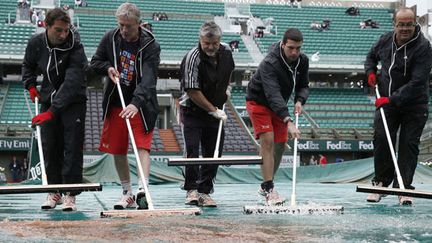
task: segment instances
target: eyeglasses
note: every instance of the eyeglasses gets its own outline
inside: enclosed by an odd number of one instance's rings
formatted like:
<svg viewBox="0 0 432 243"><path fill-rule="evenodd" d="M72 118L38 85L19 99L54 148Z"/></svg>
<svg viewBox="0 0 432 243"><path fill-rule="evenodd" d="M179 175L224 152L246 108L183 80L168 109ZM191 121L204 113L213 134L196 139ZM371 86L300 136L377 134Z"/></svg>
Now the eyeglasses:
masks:
<svg viewBox="0 0 432 243"><path fill-rule="evenodd" d="M415 22L410 22L402 23L404 22L400 22L396 24L395 23L395 27L401 28L405 27L409 27L407 28L415 26L417 23Z"/></svg>

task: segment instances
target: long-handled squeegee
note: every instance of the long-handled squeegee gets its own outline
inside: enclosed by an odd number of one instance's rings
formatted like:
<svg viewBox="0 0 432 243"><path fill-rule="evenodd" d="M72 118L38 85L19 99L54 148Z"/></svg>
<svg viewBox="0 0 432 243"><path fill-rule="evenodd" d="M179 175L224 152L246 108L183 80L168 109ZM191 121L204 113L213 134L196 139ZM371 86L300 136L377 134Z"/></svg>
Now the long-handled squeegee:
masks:
<svg viewBox="0 0 432 243"><path fill-rule="evenodd" d="M244 213L247 214L296 214L294 215L303 214L339 214L343 213L344 208L341 206L321 205L317 204L312 204L296 205L296 185L297 155L297 150L298 140L297 136L294 140L293 163L292 192L291 197L290 206L279 205L277 206L260 205L252 206L244 206ZM298 113L295 113L295 126L298 127Z"/></svg>
<svg viewBox="0 0 432 243"><path fill-rule="evenodd" d="M231 156L223 157L218 157L223 121L220 119L219 124L217 138L214 152L214 156L211 158L169 158L168 162L168 166L175 166L196 165L243 165L262 164L262 156L239 156L235 157Z"/></svg>
<svg viewBox="0 0 432 243"><path fill-rule="evenodd" d="M114 210L104 211L100 213L100 216L104 218L107 217L120 217L125 218L139 217L160 216L183 215L197 215L201 214L201 209L195 207L193 208L183 208L161 209L155 209L150 194L148 187L147 182L138 152L129 118L126 118L126 124L136 160L139 176L143 185L148 206L148 210ZM116 80L116 84L120 99L123 109L126 108L120 82L117 78Z"/></svg>
<svg viewBox="0 0 432 243"><path fill-rule="evenodd" d="M0 194L10 194L33 193L44 193L48 192L57 193L75 191L101 191L102 187L100 183L89 183L67 184L52 184L48 185L42 146L41 133L41 129L39 125L36 125L36 134L38 146L39 157L40 161L41 173L42 185L28 185L6 186L0 186ZM39 111L38 99L36 96L35 101L35 114L38 115Z"/></svg>
<svg viewBox="0 0 432 243"><path fill-rule="evenodd" d="M392 188L373 186L357 186L356 192L374 193L388 195L397 195L404 196L421 198L432 199L432 193L430 192L419 191L405 188L402 177L400 173L399 167L397 161L392 141L388 127L386 117L383 109L381 106L380 112L382 119L384 128L393 162L396 174L398 185L399 183L399 188ZM377 98L381 98L378 88L378 84L376 87L376 92Z"/></svg>

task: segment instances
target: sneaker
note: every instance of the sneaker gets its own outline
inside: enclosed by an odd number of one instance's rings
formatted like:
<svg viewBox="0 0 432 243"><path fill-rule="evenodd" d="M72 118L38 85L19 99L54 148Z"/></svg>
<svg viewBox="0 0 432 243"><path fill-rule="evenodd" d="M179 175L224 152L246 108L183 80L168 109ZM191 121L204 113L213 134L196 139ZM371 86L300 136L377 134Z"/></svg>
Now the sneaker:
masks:
<svg viewBox="0 0 432 243"><path fill-rule="evenodd" d="M64 201L62 209L64 211L75 211L77 210L76 205L76 197L68 194L67 193L64 197Z"/></svg>
<svg viewBox="0 0 432 243"><path fill-rule="evenodd" d="M259 195L264 197L268 194L267 193L264 189L260 188L259 187L258 193Z"/></svg>
<svg viewBox="0 0 432 243"><path fill-rule="evenodd" d="M209 194L203 193L201 193L198 200L198 206L207 207L217 207L217 205L215 201L211 198Z"/></svg>
<svg viewBox="0 0 432 243"><path fill-rule="evenodd" d="M135 201L135 197L133 194L125 193L124 193L121 199L115 204L114 205L114 209L121 210L121 209L132 208L137 208L137 205Z"/></svg>
<svg viewBox="0 0 432 243"><path fill-rule="evenodd" d="M268 206L273 206L282 205L286 200L285 198L281 197L278 193L274 188L272 189L268 192L261 188L257 191L259 195L264 197L265 203Z"/></svg>
<svg viewBox="0 0 432 243"><path fill-rule="evenodd" d="M388 196L387 195L375 193L372 193L368 195L366 200L368 201L366 202L372 202L376 203L380 201L382 197ZM383 183L381 182L372 182L372 185L376 187L383 187Z"/></svg>
<svg viewBox="0 0 432 243"><path fill-rule="evenodd" d="M188 205L197 205L198 203L199 198L199 194L197 190L188 190L186 195L185 204Z"/></svg>
<svg viewBox="0 0 432 243"><path fill-rule="evenodd" d="M61 205L63 202L62 197L60 193L48 193L48 195L45 202L41 205L41 209L46 210L53 209L57 206L55 205Z"/></svg>
<svg viewBox="0 0 432 243"><path fill-rule="evenodd" d="M269 193L267 193L266 197L266 201L267 205L272 206L282 205L285 201L285 199L279 195L277 191L273 188Z"/></svg>
<svg viewBox="0 0 432 243"><path fill-rule="evenodd" d="M398 199L399 197L399 201L400 205L407 205L409 206L413 204L413 199L411 197L403 196L399 196Z"/></svg>
<svg viewBox="0 0 432 243"><path fill-rule="evenodd" d="M137 209L140 210L147 210L148 208L147 198L146 197L145 192L144 190L140 188L138 191L136 198L136 204L138 205Z"/></svg>

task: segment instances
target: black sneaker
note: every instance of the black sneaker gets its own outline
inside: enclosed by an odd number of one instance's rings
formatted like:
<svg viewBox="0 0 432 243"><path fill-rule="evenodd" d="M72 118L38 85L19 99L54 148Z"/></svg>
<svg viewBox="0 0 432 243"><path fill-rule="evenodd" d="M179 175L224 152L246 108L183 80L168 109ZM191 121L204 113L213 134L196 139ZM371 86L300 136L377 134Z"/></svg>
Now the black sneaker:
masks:
<svg viewBox="0 0 432 243"><path fill-rule="evenodd" d="M148 209L148 205L146 197L144 190L140 189L139 189L137 194L136 197L136 202L138 206L137 207L138 210L146 210Z"/></svg>

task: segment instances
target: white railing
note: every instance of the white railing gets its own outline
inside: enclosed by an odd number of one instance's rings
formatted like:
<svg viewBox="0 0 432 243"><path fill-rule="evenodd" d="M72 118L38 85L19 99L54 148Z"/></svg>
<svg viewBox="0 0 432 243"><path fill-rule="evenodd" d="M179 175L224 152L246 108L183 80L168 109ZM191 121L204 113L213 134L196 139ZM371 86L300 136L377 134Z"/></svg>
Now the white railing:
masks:
<svg viewBox="0 0 432 243"><path fill-rule="evenodd" d="M401 2L398 0L302 0L301 2L302 6L331 7L350 7L352 6L368 8L394 8ZM198 2L218 2L227 3L250 4L260 4L281 5L285 5L289 6L292 2L289 0L185 0L183 1ZM294 5L298 4L295 0Z"/></svg>
<svg viewBox="0 0 432 243"><path fill-rule="evenodd" d="M177 104L177 99L175 99L172 95L171 97L170 104L172 113L176 122L178 123L176 124L180 124L181 123L180 118L180 109L178 105Z"/></svg>
<svg viewBox="0 0 432 243"><path fill-rule="evenodd" d="M60 7L61 5L61 1L59 0L32 0L31 2L31 6L32 8L41 9L51 9L56 7Z"/></svg>

